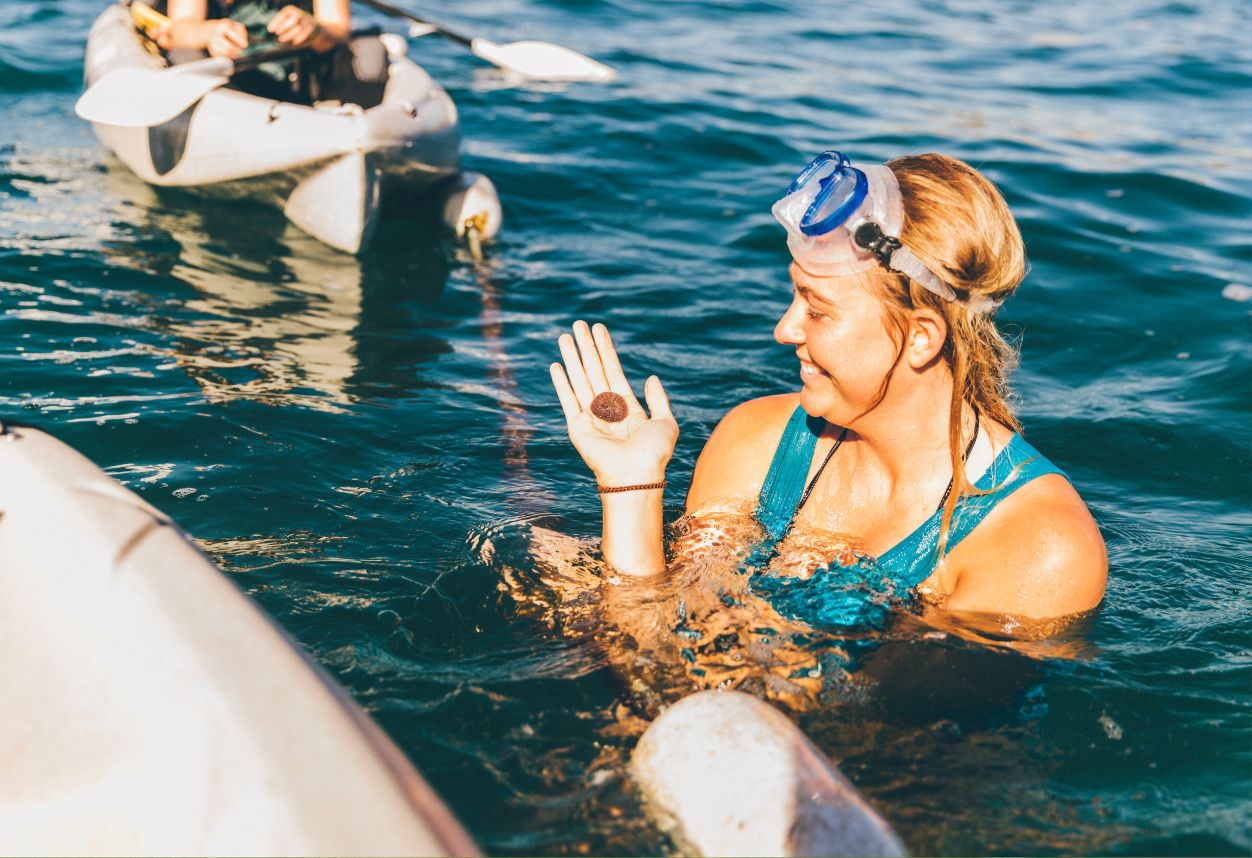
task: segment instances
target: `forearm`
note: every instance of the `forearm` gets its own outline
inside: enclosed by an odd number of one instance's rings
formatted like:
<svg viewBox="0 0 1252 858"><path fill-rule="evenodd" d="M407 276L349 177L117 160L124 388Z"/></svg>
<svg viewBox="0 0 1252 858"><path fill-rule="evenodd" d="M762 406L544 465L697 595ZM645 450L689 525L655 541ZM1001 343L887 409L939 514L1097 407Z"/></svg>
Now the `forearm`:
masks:
<svg viewBox="0 0 1252 858"><path fill-rule="evenodd" d="M318 28L311 42L311 47L320 52L324 52L332 49L348 40L351 29L351 13L349 0L314 0L314 19Z"/></svg>
<svg viewBox="0 0 1252 858"><path fill-rule="evenodd" d="M663 489L638 489L632 491L602 494L603 524L602 553L607 564L624 574L641 577L662 574L666 566L663 539Z"/></svg>
<svg viewBox="0 0 1252 858"><path fill-rule="evenodd" d="M157 40L159 45L163 50L182 49L203 50L207 48L214 34L214 21L187 19L172 19Z"/></svg>
<svg viewBox="0 0 1252 858"><path fill-rule="evenodd" d="M315 51L326 52L347 41L350 30L348 23L337 21L326 22L318 20L318 28L314 38L310 40L310 45Z"/></svg>

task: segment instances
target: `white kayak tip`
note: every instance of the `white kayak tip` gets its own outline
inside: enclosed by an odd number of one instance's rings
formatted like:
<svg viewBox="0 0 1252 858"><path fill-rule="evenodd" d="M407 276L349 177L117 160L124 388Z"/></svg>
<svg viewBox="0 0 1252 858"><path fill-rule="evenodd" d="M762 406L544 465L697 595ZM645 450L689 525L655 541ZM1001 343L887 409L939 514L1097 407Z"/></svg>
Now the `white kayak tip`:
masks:
<svg viewBox="0 0 1252 858"><path fill-rule="evenodd" d="M906 850L897 835L832 763L783 713L755 697L736 691L704 691L685 697L658 717L643 734L631 759L631 773L659 824L670 832L685 854L708 856L904 856Z"/></svg>
<svg viewBox="0 0 1252 858"><path fill-rule="evenodd" d="M616 78L616 70L591 58L563 46L541 41L521 41L502 45L483 38L474 38L470 47L475 55L512 73L531 80L563 82L608 82Z"/></svg>
<svg viewBox="0 0 1252 858"><path fill-rule="evenodd" d="M472 231L476 240L490 240L499 233L502 225L502 209L498 193L492 181L481 173L466 171L457 175L450 185L443 208L442 219L458 238L467 238Z"/></svg>
<svg viewBox="0 0 1252 858"><path fill-rule="evenodd" d="M209 73L178 73L142 68L120 68L109 72L87 89L75 104L75 112L79 117L92 123L124 127L142 127L156 125L174 118L207 94L229 81L229 76Z"/></svg>

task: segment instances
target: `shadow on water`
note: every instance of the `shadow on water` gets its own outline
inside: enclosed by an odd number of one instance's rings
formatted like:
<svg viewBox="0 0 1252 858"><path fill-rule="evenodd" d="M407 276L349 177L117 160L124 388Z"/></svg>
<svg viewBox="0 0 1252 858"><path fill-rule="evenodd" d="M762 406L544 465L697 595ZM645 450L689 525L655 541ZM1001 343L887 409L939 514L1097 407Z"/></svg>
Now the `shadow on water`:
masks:
<svg viewBox="0 0 1252 858"><path fill-rule="evenodd" d="M409 327L414 316L439 301L450 271L442 229L428 207L405 200L393 201L372 250L358 257L334 251L292 226L278 209L244 199L207 198L187 191L149 187L115 164L106 171L109 187L129 210L125 240L106 241L103 248L113 264L139 268L162 277L173 288L154 310L152 322L172 336L171 355L211 403L245 398L273 405L339 411L364 398L386 396L398 378L412 379L415 366L451 350L445 338Z"/></svg>

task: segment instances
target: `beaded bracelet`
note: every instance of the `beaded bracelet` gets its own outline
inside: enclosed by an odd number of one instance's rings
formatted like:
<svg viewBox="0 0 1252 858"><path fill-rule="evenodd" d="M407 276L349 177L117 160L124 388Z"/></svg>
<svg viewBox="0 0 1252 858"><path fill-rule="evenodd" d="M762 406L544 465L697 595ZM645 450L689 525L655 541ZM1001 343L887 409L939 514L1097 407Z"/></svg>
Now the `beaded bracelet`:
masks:
<svg viewBox="0 0 1252 858"><path fill-rule="evenodd" d="M641 490L662 489L666 487L667 483L665 480L660 482L614 487L608 487L597 484L598 493L604 494L623 492L635 490Z"/></svg>

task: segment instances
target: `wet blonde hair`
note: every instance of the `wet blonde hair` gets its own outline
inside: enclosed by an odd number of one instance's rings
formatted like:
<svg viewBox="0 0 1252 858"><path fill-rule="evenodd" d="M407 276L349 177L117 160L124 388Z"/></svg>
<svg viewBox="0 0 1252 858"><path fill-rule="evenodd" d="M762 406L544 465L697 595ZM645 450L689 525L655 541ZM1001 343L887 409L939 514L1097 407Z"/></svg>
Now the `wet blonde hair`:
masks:
<svg viewBox="0 0 1252 858"><path fill-rule="evenodd" d="M1017 224L1002 195L990 181L962 161L934 153L898 158L887 163L898 181L906 214L899 239L935 273L950 284L961 297L978 294L1000 302L1013 294L1026 274L1025 249ZM907 311L925 306L944 317L948 330L941 354L952 374L953 390L950 405L949 448L953 472L953 487L943 507L937 556L944 557L953 514L961 496L979 492L967 480L963 460L962 405L968 401L984 416L1016 431L1021 428L1011 406L1008 376L1017 363L1017 350L998 330L992 314L971 312L962 303L946 301L901 275L881 277L888 294L888 315L904 334L908 327Z"/></svg>

